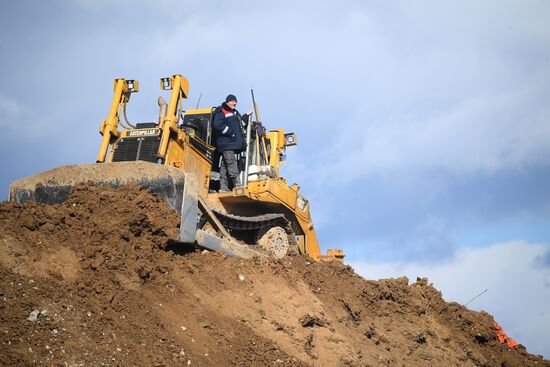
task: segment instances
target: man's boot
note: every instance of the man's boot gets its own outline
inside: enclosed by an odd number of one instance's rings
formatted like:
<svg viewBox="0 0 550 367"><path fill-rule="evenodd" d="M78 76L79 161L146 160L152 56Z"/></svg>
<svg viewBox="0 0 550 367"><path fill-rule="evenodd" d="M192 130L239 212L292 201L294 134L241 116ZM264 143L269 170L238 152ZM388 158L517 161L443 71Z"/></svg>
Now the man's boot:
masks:
<svg viewBox="0 0 550 367"><path fill-rule="evenodd" d="M220 188L218 192L221 193L225 192L229 192L230 191L228 186L228 182L227 178L222 175L220 178Z"/></svg>
<svg viewBox="0 0 550 367"><path fill-rule="evenodd" d="M240 179L240 176L238 176L234 179L233 183L234 181L234 188L241 187L243 186Z"/></svg>

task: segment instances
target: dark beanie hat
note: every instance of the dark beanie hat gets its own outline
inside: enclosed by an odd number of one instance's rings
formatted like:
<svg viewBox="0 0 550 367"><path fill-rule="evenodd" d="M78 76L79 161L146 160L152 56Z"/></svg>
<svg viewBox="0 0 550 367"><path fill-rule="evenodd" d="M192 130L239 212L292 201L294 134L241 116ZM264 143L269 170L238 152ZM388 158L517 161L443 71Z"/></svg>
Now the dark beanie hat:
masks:
<svg viewBox="0 0 550 367"><path fill-rule="evenodd" d="M226 103L232 101L237 101L237 99L235 95L230 94L226 97L225 101Z"/></svg>

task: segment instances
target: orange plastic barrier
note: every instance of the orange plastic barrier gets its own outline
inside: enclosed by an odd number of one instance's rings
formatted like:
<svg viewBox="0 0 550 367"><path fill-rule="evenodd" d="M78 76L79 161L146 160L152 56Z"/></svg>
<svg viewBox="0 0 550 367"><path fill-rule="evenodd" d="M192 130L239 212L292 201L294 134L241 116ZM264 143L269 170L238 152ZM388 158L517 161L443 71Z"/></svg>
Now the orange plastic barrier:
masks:
<svg viewBox="0 0 550 367"><path fill-rule="evenodd" d="M507 343L507 345L511 348L516 348L518 347L518 343L513 339L507 336L500 325L496 322L494 322L494 326L496 330L496 335L498 339L501 344Z"/></svg>

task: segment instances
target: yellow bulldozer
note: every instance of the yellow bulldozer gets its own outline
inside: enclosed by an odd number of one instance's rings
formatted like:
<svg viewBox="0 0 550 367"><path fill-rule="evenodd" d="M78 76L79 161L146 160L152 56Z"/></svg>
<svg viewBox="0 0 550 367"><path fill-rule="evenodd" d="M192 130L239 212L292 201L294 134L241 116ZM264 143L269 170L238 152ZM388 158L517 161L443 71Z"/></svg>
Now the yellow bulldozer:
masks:
<svg viewBox="0 0 550 367"><path fill-rule="evenodd" d="M171 92L167 103L159 96L159 118L157 122L131 124L127 119L126 108L132 93L139 92L138 80L114 79L114 95L107 119L102 121L100 128L102 138L96 164L64 166L15 181L10 185L9 199L21 202L30 200L48 204L61 203L66 199L74 185L85 183L118 187L128 184L136 184L158 195L181 214L179 242L189 244L239 257L269 256L280 258L291 252L305 254L318 261L343 261L343 250L330 249L322 256L311 216L309 201L301 195L297 184L290 185L278 174L286 153L286 148L298 144L295 133L285 133L283 129L266 131L258 115L257 105L254 100L256 121L248 122L245 133L246 147L238 158L242 185L229 192L217 192L219 155L213 145L214 137L213 123L215 108L184 109L183 103L189 94L189 81L184 77L177 74L160 80L160 89Z"/></svg>

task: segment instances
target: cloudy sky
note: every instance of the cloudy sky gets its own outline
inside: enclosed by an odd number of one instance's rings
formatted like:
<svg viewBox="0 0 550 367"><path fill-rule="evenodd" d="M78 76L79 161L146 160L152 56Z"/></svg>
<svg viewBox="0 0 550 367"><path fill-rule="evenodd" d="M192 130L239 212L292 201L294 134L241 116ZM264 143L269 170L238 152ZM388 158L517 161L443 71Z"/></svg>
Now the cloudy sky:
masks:
<svg viewBox="0 0 550 367"><path fill-rule="evenodd" d="M283 174L290 182L297 182L310 200L322 248L343 247L349 263L366 278L428 276L447 300L465 303L487 288L487 292L467 306L491 313L507 332L534 353L550 355L550 136L550 1L454 1L279 1L276 5L252 1L158 1L54 0L5 2L0 5L0 101L1 153L0 192L4 200L11 180L65 164L94 162L100 142L99 124L106 117L112 96L112 80L117 77L140 80L140 93L133 95L127 112L132 121L155 121L160 77L179 73L191 80L189 106L194 106L202 92L201 106L217 105L229 92L238 95L241 111L250 108L249 90L254 88L267 127L297 132L300 146L290 148Z"/></svg>

